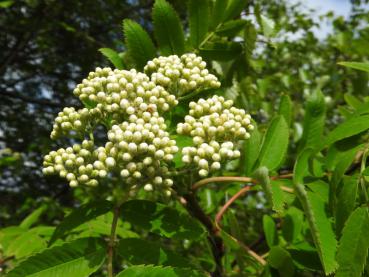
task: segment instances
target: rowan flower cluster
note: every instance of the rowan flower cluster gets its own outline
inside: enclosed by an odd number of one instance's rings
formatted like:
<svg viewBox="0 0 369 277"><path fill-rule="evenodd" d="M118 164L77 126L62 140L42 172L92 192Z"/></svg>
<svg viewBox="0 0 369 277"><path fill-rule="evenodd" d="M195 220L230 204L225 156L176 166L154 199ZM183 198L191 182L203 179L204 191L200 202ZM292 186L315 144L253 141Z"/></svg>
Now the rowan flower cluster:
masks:
<svg viewBox="0 0 369 277"><path fill-rule="evenodd" d="M182 158L183 162L189 164L193 163L197 165L199 169L199 175L204 178L212 171L220 170L221 162L240 157L240 152L237 148L238 141L250 138L250 131L254 128L251 122L251 116L242 109L233 108L233 101L215 95L207 100L199 99L198 102L190 102L189 106L190 108L189 114L185 118L185 122L177 124L177 133L186 135L190 135L193 139L194 147L184 147L182 150L183 157Z"/></svg>
<svg viewBox="0 0 369 277"><path fill-rule="evenodd" d="M166 88L173 93L179 95L184 94L190 91L201 89L220 88L220 83L214 75L210 74L206 67L206 62L202 60L202 58L193 54L185 54L180 57L173 55L166 57L160 57L148 62L144 69L145 72L150 76L152 81Z"/></svg>
<svg viewBox="0 0 369 277"><path fill-rule="evenodd" d="M208 72L205 61L193 54L187 54L180 56L159 57L147 63L144 74L135 70L113 70L109 68L98 68L85 79L75 88L74 93L88 107L82 109L64 108L55 119L51 138L56 139L63 135L76 134L80 137L90 136L90 140L85 140L80 144L50 152L44 159L44 174L58 174L69 181L70 186L74 187L80 184L96 187L101 179L114 176L119 178L135 192L142 187L147 191L160 190L167 196L171 196L173 181L170 177L174 156L178 151L175 140L171 139L162 114L178 104L177 96L190 91L217 88L220 84L216 77ZM199 175L203 177L208 175L210 171L219 170L222 162L240 156L237 146L237 141L248 138L253 127L250 122L250 117L245 111L232 107L233 101L227 101L222 97L215 96L207 100L201 99L196 103L191 101L189 114L185 118L185 123L178 124L177 133L193 136L194 147L184 147L182 151L184 163L195 163L199 168ZM107 129L107 141L104 146L96 146L93 139L93 130L102 123Z"/></svg>

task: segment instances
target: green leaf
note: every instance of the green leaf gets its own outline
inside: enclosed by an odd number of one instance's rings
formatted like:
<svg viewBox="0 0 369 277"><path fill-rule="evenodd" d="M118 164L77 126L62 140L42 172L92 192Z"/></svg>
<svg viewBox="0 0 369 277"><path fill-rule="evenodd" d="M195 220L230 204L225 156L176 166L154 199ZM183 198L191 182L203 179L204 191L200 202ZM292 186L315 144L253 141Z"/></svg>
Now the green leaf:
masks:
<svg viewBox="0 0 369 277"><path fill-rule="evenodd" d="M298 156L294 166L293 175L294 173L293 180L295 184L301 183L299 184L304 183L304 178L310 176L311 176L311 174L309 168L309 161L312 156L315 152L310 148L305 148Z"/></svg>
<svg viewBox="0 0 369 277"><path fill-rule="evenodd" d="M228 0L216 0L213 8L212 13L210 26L211 28L209 29L213 30L217 28L219 24L223 22L227 6L228 2Z"/></svg>
<svg viewBox="0 0 369 277"><path fill-rule="evenodd" d="M126 18L123 22L123 30L125 38L125 45L127 46L128 54L133 60L138 70L142 70L148 61L152 59L156 56L156 49L150 37L146 31L137 23Z"/></svg>
<svg viewBox="0 0 369 277"><path fill-rule="evenodd" d="M26 276L31 277L52 277L63 276L84 277L88 276L100 268L105 259L106 253L106 249L103 241L93 238L85 238L65 243L65 244L47 249L42 252L30 257L22 262L7 274L7 277L22 277Z"/></svg>
<svg viewBox="0 0 369 277"><path fill-rule="evenodd" d="M300 201L302 205L309 224L310 230L322 264L326 275L333 273L336 269L338 265L335 259L337 242L331 224L330 220L326 212L326 208L327 202L323 201L323 200L320 196L313 192L307 192L304 186L300 184L295 184L295 190Z"/></svg>
<svg viewBox="0 0 369 277"><path fill-rule="evenodd" d="M261 135L257 127L254 127L256 128L252 131L251 136L248 140L245 140L244 145L244 152L242 158L244 162L245 170L245 175L250 175L255 164L259 156L261 141Z"/></svg>
<svg viewBox="0 0 369 277"><path fill-rule="evenodd" d="M118 69L124 69L124 66L122 58L119 55L115 50L108 48L100 48L99 50L114 66Z"/></svg>
<svg viewBox="0 0 369 277"><path fill-rule="evenodd" d="M25 232L12 241L11 242L5 253L6 256L13 256L13 255L18 259L29 255L44 248L46 248L47 244L46 241L36 234L31 232Z"/></svg>
<svg viewBox="0 0 369 277"><path fill-rule="evenodd" d="M351 106L351 107L355 109L359 109L362 105L363 104L362 101L353 95L348 93L345 93L344 96L344 98L347 104Z"/></svg>
<svg viewBox="0 0 369 277"><path fill-rule="evenodd" d="M301 141L299 146L301 150L306 147L314 148L321 145L325 121L326 110L324 98L323 94L319 91L316 91L308 98L305 110L305 114L303 124L303 133Z"/></svg>
<svg viewBox="0 0 369 277"><path fill-rule="evenodd" d="M124 259L130 263L134 265L145 264L149 264L166 266L185 267L192 267L189 261L188 261L177 253L166 249L161 246L160 243L144 240L137 238L128 238L120 240L117 249L117 253Z"/></svg>
<svg viewBox="0 0 369 277"><path fill-rule="evenodd" d="M175 163L176 168L178 168L184 165L183 161L182 160L182 149L185 147L189 146L193 146L193 142L192 137L187 136L183 135L176 135L172 137L172 138L176 140L176 144L179 149L179 150L174 156L173 162Z"/></svg>
<svg viewBox="0 0 369 277"><path fill-rule="evenodd" d="M367 72L369 72L369 63L355 62L340 62L337 64L344 66L359 70Z"/></svg>
<svg viewBox="0 0 369 277"><path fill-rule="evenodd" d="M276 116L271 122L264 136L259 156L258 167L265 166L271 171L277 169L282 163L287 150L289 138L289 129L283 116Z"/></svg>
<svg viewBox="0 0 369 277"><path fill-rule="evenodd" d="M242 11L247 3L247 0L229 0L228 3L225 13L224 17L224 21L227 21L234 18L234 17L239 16Z"/></svg>
<svg viewBox="0 0 369 277"><path fill-rule="evenodd" d="M264 15L260 15L261 25L263 32L266 37L270 37L274 36L276 31L275 28L275 22L269 18L265 17Z"/></svg>
<svg viewBox="0 0 369 277"><path fill-rule="evenodd" d="M269 248L271 248L276 245L278 244L278 237L277 232L276 225L272 217L268 215L264 215L263 218L263 228L267 244L268 244Z"/></svg>
<svg viewBox="0 0 369 277"><path fill-rule="evenodd" d="M190 34L190 40L193 47L196 48L199 46L205 37L208 31L209 21L209 5L208 0L189 0L188 5L189 18Z"/></svg>
<svg viewBox="0 0 369 277"><path fill-rule="evenodd" d="M220 61L228 61L233 59L240 55L242 52L242 47L239 43L235 42L208 42L204 47L200 48L200 55L205 58Z"/></svg>
<svg viewBox="0 0 369 277"><path fill-rule="evenodd" d="M369 221L368 208L364 207L356 209L349 217L342 232L342 236L339 242L339 245L337 253L337 259L339 266L335 276L338 277L358 277L362 276L367 257L369 245Z"/></svg>
<svg viewBox="0 0 369 277"><path fill-rule="evenodd" d="M7 248L12 241L23 233L27 232L27 230L22 228L18 226L10 226L0 230L0 247L1 249L6 251Z"/></svg>
<svg viewBox="0 0 369 277"><path fill-rule="evenodd" d="M237 20L232 20L228 21L221 25L221 27L217 28L215 32L217 35L222 36L231 37L237 35L245 26L248 22L246 20L240 19L235 19Z"/></svg>
<svg viewBox="0 0 369 277"><path fill-rule="evenodd" d="M184 37L183 29L179 18L177 14L171 5L164 0L156 0L154 5L152 14L154 29L154 34L157 41L159 45L160 53L163 55L179 54L177 55L183 54L185 48Z"/></svg>
<svg viewBox="0 0 369 277"><path fill-rule="evenodd" d="M19 226L22 228L27 229L31 227L34 223L36 223L40 216L44 213L47 208L47 206L46 205L42 205L25 218L20 224Z"/></svg>
<svg viewBox="0 0 369 277"><path fill-rule="evenodd" d="M257 32L254 25L250 22L248 22L245 28L244 37L244 46L246 54L247 59L250 59L251 56L253 51L255 48L256 40L257 36Z"/></svg>
<svg viewBox="0 0 369 277"><path fill-rule="evenodd" d="M268 256L268 262L270 266L278 270L279 274L284 277L294 276L295 271L294 267L290 253L283 248L279 246L275 246L271 248L271 249Z"/></svg>
<svg viewBox="0 0 369 277"><path fill-rule="evenodd" d="M285 202L285 193L282 191L281 186L281 185L285 184L280 180L273 180L275 181L271 181L271 185L273 202L273 210L277 212L278 214L282 214L284 210Z"/></svg>
<svg viewBox="0 0 369 277"><path fill-rule="evenodd" d="M169 238L184 239L200 239L204 233L204 230L201 225L187 214L159 203L145 200L133 200L124 203L121 207L121 211L123 220L127 221L133 225L140 227L151 232L159 234Z"/></svg>
<svg viewBox="0 0 369 277"><path fill-rule="evenodd" d="M195 277L203 277L208 276L203 273L199 271L192 270L172 267L166 267L147 265L139 265L130 267L119 273L116 277L190 277L188 276Z"/></svg>
<svg viewBox="0 0 369 277"><path fill-rule="evenodd" d="M358 186L358 178L351 176L343 179L342 185L343 185L341 190L338 196L337 202L336 213L336 235L340 235L346 221L349 216L353 210L355 206L356 202Z"/></svg>
<svg viewBox="0 0 369 277"><path fill-rule="evenodd" d="M287 211L282 225L282 229L283 237L290 243L294 243L300 240L301 231L303 226L303 212L292 205Z"/></svg>
<svg viewBox="0 0 369 277"><path fill-rule="evenodd" d="M9 0L7 1L1 1L0 4L0 8L8 8L14 4L14 1Z"/></svg>
<svg viewBox="0 0 369 277"><path fill-rule="evenodd" d="M353 136L369 129L369 115L361 115L359 116L355 116L350 118L336 127L336 128L329 133L325 140L324 146L326 146L334 143L345 138L347 138Z"/></svg>
<svg viewBox="0 0 369 277"><path fill-rule="evenodd" d="M287 126L290 126L292 119L292 102L289 96L287 95L283 95L281 98L278 111L278 114L283 116L287 124Z"/></svg>
<svg viewBox="0 0 369 277"><path fill-rule="evenodd" d="M112 210L113 206L112 202L104 200L105 201L91 202L86 204L72 211L57 227L50 240L49 245L51 245L57 239L63 237L67 233L80 225L108 212Z"/></svg>

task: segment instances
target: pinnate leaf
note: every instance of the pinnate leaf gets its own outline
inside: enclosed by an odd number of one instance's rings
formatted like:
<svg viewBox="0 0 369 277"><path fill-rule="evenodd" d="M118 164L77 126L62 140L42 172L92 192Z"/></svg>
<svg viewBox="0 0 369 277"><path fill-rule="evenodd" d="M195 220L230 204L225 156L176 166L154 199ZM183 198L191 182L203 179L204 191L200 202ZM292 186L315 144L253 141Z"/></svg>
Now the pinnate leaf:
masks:
<svg viewBox="0 0 369 277"><path fill-rule="evenodd" d="M156 0L153 8L152 15L154 27L154 34L159 46L160 51L162 55L183 54L185 48L184 37L183 29L179 18L177 14L173 8L169 3L164 0Z"/></svg>
<svg viewBox="0 0 369 277"><path fill-rule="evenodd" d="M193 47L197 48L201 43L206 35L208 31L209 21L209 5L208 0L189 0L188 5L189 14L190 36L190 40Z"/></svg>
<svg viewBox="0 0 369 277"><path fill-rule="evenodd" d="M124 69L124 65L123 60L115 50L108 48L100 48L99 50L114 66L118 69Z"/></svg>
<svg viewBox="0 0 369 277"><path fill-rule="evenodd" d="M123 30L125 38L125 43L128 49L128 53L133 60L135 64L137 69L141 70L146 64L149 60L153 59L156 55L156 50L154 45L150 37L146 31L137 23L131 20L127 19L123 21Z"/></svg>
<svg viewBox="0 0 369 277"><path fill-rule="evenodd" d="M77 227L84 223L89 221L112 210L113 206L112 202L104 200L105 201L91 202L86 204L76 209L72 212L59 224L55 230L49 243L50 245L57 239L63 237L67 233Z"/></svg>
<svg viewBox="0 0 369 277"><path fill-rule="evenodd" d="M62 277L67 276L80 277L84 277L88 276L100 268L105 259L106 253L106 248L103 241L95 238L83 238L85 239L80 239L47 249L33 256L31 256L22 262L7 274L8 277L22 277L26 276L31 277Z"/></svg>
<svg viewBox="0 0 369 277"><path fill-rule="evenodd" d="M132 200L124 203L121 207L121 212L123 221L127 221L133 225L140 227L151 232L156 233L169 238L186 239L200 239L204 233L204 230L201 225L187 214L159 203L145 200Z"/></svg>
<svg viewBox="0 0 369 277"><path fill-rule="evenodd" d="M189 277L187 276L196 277L203 277L207 276L202 272L193 270L173 267L166 267L147 265L139 265L130 267L119 273L116 277Z"/></svg>

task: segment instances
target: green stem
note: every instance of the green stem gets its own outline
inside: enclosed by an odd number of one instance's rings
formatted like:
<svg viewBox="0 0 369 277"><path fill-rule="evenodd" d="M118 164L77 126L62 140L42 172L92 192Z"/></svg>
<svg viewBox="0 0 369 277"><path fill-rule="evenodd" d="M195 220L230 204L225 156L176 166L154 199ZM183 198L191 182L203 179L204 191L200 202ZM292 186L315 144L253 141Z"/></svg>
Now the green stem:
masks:
<svg viewBox="0 0 369 277"><path fill-rule="evenodd" d="M116 206L114 210L114 214L111 228L111 232L108 245L108 263L107 267L108 271L108 277L112 277L114 276L113 269L113 260L114 250L116 239L116 232L117 224L119 216L120 210L120 206Z"/></svg>

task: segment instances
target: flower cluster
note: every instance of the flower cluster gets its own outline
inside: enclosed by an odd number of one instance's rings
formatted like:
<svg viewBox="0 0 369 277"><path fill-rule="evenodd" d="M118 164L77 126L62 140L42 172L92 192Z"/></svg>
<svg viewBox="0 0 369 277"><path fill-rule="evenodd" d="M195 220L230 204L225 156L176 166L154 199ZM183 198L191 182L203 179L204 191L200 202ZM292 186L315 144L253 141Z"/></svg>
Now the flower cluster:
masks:
<svg viewBox="0 0 369 277"><path fill-rule="evenodd" d="M61 178L66 178L69 182L70 186L74 187L81 183L91 186L95 186L99 183L96 178L99 177L99 171L95 169L93 163L95 159L94 146L93 141L85 140L80 144L76 144L65 149L61 148L56 151L52 151L44 157L44 163L43 174L59 174Z"/></svg>
<svg viewBox="0 0 369 277"><path fill-rule="evenodd" d="M133 70L113 70L109 68L98 68L85 79L75 88L74 94L89 107L81 109L67 108L60 112L55 120L51 137L55 139L63 135L77 134L82 137L89 133L91 138L73 146L50 152L44 159L44 174L57 174L67 179L72 187L82 184L96 186L101 179L112 176L120 178L134 193L142 187L147 191L160 190L167 196L171 195L173 182L170 171L174 155L179 151L175 141L170 138L164 118L160 115L179 103L174 93L181 95L186 92L219 87L220 84L216 77L208 72L205 61L193 54L186 54L181 56L159 57L147 63L144 74ZM193 136L194 146L182 148L183 160L186 164L195 163L199 168L199 175L203 177L220 168L221 162L241 156L236 146L238 141L250 137L249 132L253 127L250 122L250 117L245 111L232 107L233 102L217 96L205 100L201 99L196 103L191 101L189 114L185 118L185 122L177 125L177 133ZM92 133L98 124L104 124L108 129L107 136L108 140L104 146L95 146Z"/></svg>
<svg viewBox="0 0 369 277"><path fill-rule="evenodd" d="M84 101L88 100L97 103L97 108L111 115L117 120L121 119L121 114L126 115L136 114L144 112L148 110L168 111L170 107L177 105L178 103L175 96L170 94L161 86L155 84L146 74L138 72L133 69L129 71L107 68L97 68L95 72L91 72L88 77L81 82L74 90L74 94Z"/></svg>
<svg viewBox="0 0 369 277"><path fill-rule="evenodd" d="M206 67L206 62L202 60L202 58L193 54L185 54L180 57L176 55L172 55L168 57L160 57L148 62L144 69L147 74L151 76L151 80L157 84L166 88L170 91L179 95L184 94L190 91L201 89L220 88L220 83L214 75L210 74Z"/></svg>
<svg viewBox="0 0 369 277"><path fill-rule="evenodd" d="M67 107L63 109L63 111L58 113L58 115L55 120L53 127L53 131L51 133L51 138L56 139L63 135L66 136L73 132L79 134L83 134L87 131L91 130L99 121L102 116L101 110L97 108L90 109L84 108L76 111L76 109L72 107Z"/></svg>
<svg viewBox="0 0 369 277"><path fill-rule="evenodd" d="M169 138L169 134L165 131L166 127L164 120L156 111L152 114L144 111L142 119L133 114L129 118L129 122L124 122L119 125L114 125L108 133L109 142L106 143L105 147L99 147L96 151L98 159L94 164L94 167L99 170L100 176L111 170L116 170L118 164L119 173L134 190L140 183L146 191L152 191L154 186L157 188L162 188L168 196L171 194L170 188L174 182L171 179L166 177L169 171L165 163L172 161L175 153L179 150L175 141Z"/></svg>
<svg viewBox="0 0 369 277"><path fill-rule="evenodd" d="M201 99L197 102L190 102L189 106L190 110L189 114L185 118L185 123L179 123L177 126L177 133L186 135L190 135L193 139L194 147L184 147L182 150L183 157L182 158L183 162L188 164L195 163L200 169L198 174L202 177L207 176L210 171L214 171L220 169L220 163L230 159L237 158L241 155L237 147L237 141L247 139L251 136L249 132L254 129L251 123L251 117L244 110L233 107L233 101L224 99L223 97L215 96L206 100Z"/></svg>

